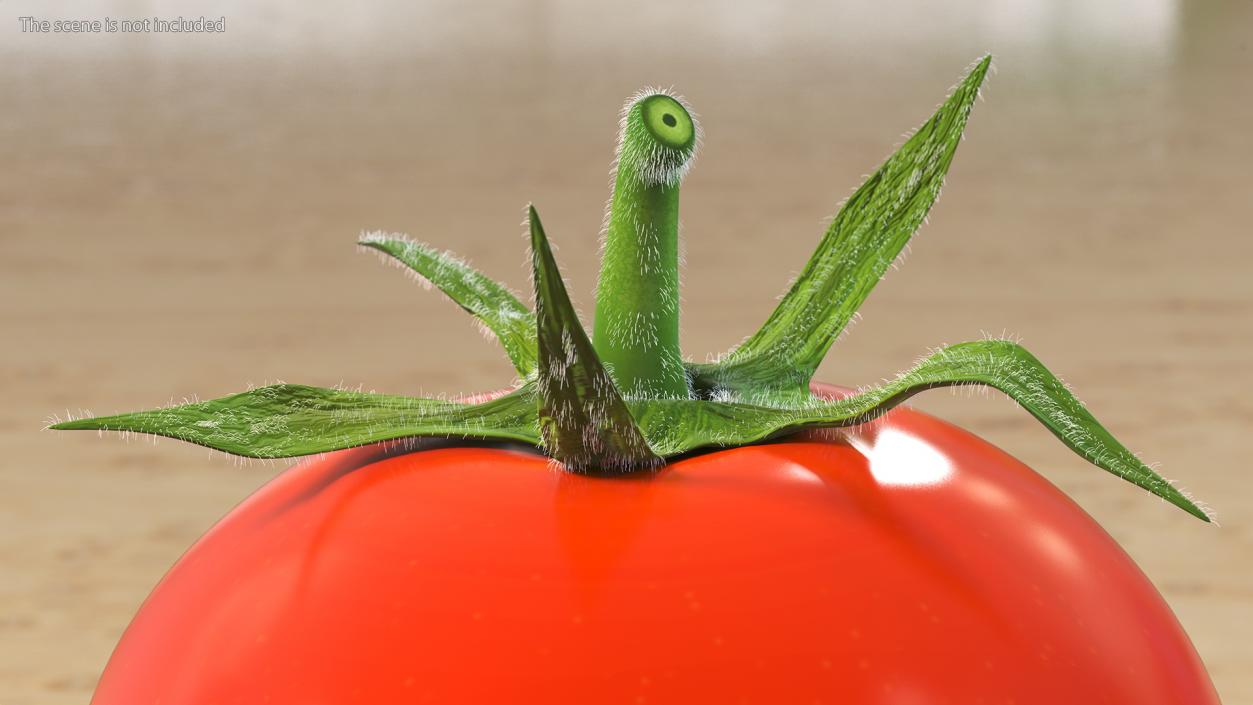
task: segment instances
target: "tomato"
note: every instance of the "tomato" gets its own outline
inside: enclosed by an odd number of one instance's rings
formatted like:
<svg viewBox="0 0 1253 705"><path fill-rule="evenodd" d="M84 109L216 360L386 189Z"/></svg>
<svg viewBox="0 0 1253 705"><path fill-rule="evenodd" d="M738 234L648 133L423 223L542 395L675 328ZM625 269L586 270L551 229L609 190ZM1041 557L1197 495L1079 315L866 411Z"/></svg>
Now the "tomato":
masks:
<svg viewBox="0 0 1253 705"><path fill-rule="evenodd" d="M1167 605L1132 561L1091 518L1047 481L997 448L933 417L903 407L872 425L686 457L646 477L596 478L560 471L533 450L464 445L395 453L377 445L328 454L288 469L225 517L183 556L146 601L114 653L93 700L94 705L249 703L514 703L577 704L816 703L893 704L952 703L1199 705L1219 702L1202 665Z"/></svg>
<svg viewBox="0 0 1253 705"><path fill-rule="evenodd" d="M1138 568L1084 512L1033 471L974 436L918 412L892 409L915 393L943 386L985 384L1013 398L1080 457L1208 522L1211 515L1116 440L1042 362L1015 341L990 339L945 345L886 383L853 393L809 384L829 348L931 209L991 62L985 55L936 110L841 207L803 269L757 332L709 362L691 362L679 349L678 190L700 140L700 128L682 98L650 88L628 99L622 113L592 335L583 329L534 206L527 209L535 308L453 255L395 234L367 233L359 243L393 258L457 302L499 340L518 373L516 388L495 398L460 402L284 383L162 409L54 422L53 429L133 432L171 437L247 457L274 458L328 453L285 472L228 515L189 551L156 588L119 644L93 699L97 705L496 703L587 704L1017 704L1206 705L1218 702L1202 664L1164 602Z"/></svg>

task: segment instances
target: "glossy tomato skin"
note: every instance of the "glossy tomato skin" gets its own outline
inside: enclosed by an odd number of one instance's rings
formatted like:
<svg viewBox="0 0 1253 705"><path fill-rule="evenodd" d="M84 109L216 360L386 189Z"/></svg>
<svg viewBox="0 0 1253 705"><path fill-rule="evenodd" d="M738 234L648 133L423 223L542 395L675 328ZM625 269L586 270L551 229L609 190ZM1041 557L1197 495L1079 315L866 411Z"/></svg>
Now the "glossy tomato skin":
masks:
<svg viewBox="0 0 1253 705"><path fill-rule="evenodd" d="M854 431L699 455L676 462L649 479L595 479L570 475L528 451L466 446L392 454L377 446L341 452L294 466L241 504L191 548L154 590L118 645L93 698L95 705L530 703L553 705L837 704L1204 705L1219 701L1197 655L1164 601L1132 561L1095 522L1047 481L997 448L930 416L902 408L881 422Z"/></svg>

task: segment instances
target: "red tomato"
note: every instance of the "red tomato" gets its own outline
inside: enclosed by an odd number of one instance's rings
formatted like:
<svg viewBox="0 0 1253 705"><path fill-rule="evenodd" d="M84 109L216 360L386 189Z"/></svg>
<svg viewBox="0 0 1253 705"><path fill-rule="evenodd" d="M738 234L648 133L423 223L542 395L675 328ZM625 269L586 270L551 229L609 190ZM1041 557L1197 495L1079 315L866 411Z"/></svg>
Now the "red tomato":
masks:
<svg viewBox="0 0 1253 705"><path fill-rule="evenodd" d="M95 705L505 703L560 705L828 704L1207 704L1219 702L1203 666L1163 599L1115 542L1073 502L1029 468L965 431L915 411L903 409L842 439L815 436L700 455L673 463L649 479L592 479L560 471L538 454L501 448L453 447L392 455L377 446L339 452L294 466L241 504L192 547L155 589L121 640L95 693Z"/></svg>

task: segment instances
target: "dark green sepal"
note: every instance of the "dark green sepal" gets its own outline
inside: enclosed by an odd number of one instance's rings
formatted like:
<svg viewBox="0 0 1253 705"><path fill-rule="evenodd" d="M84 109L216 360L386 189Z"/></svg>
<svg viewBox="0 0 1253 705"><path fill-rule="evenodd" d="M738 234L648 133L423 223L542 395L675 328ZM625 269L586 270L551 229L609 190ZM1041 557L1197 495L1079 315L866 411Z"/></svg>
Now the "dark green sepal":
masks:
<svg viewBox="0 0 1253 705"><path fill-rule="evenodd" d="M544 446L549 455L574 471L592 474L630 471L660 465L664 461L653 453L592 345L573 308L535 208L528 207L532 255L539 356L537 383L539 398L539 427Z"/></svg>

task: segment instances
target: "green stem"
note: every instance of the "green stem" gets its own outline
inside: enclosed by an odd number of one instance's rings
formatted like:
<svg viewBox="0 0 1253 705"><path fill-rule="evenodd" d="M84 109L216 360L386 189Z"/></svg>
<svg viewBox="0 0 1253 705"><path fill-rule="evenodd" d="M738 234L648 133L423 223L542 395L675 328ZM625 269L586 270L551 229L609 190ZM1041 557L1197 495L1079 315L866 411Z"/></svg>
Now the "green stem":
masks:
<svg viewBox="0 0 1253 705"><path fill-rule="evenodd" d="M597 297L593 339L596 350L624 396L639 398L688 398L689 390L679 345L678 216L680 183L695 152L698 129L689 112L673 96L647 91L628 102L621 128L616 178L608 218Z"/></svg>

